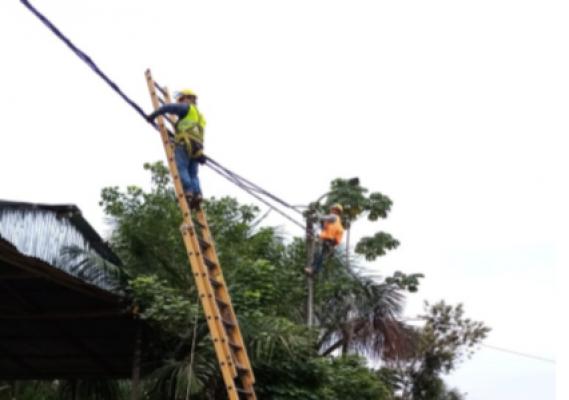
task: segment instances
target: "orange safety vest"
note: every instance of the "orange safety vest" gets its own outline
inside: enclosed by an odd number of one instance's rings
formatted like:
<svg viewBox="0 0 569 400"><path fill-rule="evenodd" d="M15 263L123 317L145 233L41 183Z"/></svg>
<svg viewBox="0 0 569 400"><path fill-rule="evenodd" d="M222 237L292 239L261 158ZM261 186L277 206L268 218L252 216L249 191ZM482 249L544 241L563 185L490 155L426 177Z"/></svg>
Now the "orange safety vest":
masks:
<svg viewBox="0 0 569 400"><path fill-rule="evenodd" d="M324 222L324 226L320 233L320 238L323 240L330 240L335 241L336 246L341 242L343 235L344 231L344 227L342 226L341 219L338 215L333 222Z"/></svg>

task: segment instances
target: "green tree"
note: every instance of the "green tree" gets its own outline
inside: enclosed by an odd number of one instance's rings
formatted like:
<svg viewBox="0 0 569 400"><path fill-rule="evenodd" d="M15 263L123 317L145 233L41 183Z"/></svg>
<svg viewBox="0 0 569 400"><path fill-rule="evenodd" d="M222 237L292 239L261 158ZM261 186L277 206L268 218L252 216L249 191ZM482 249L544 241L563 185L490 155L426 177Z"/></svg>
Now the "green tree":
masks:
<svg viewBox="0 0 569 400"><path fill-rule="evenodd" d="M403 291L416 292L423 274L407 275L399 272L383 281L379 280L377 276L365 277L357 273L348 256L343 260L337 257L331 259L328 263L330 267L320 276L316 291L316 300L315 311L322 330L320 341L321 352L325 355L331 354L338 350L344 355L355 353L378 359L384 357L398 357L409 350L410 340L405 326L399 318L402 312ZM343 206L342 222L346 229L346 255L351 248L349 244L351 228L355 222L363 218L373 222L386 218L391 210L392 202L387 196L378 192L369 193L368 189L362 186L357 178L350 179L336 179L331 183L329 191L322 198L326 198L325 204L313 203L309 209L323 211L332 204L339 203ZM396 249L400 242L388 233L380 231L373 235L362 237L355 246L355 252L371 262L391 250Z"/></svg>
<svg viewBox="0 0 569 400"><path fill-rule="evenodd" d="M243 205L231 198L207 199L204 204L220 260L257 378L257 388L260 398L282 399L313 398L343 398L333 384L349 370L353 372L353 380L362 379L353 395L381 400L386 387L364 364L335 363L319 354L319 330L309 329L304 325L304 309L305 293L303 267L305 256L304 243L298 239L287 245L274 228L254 226L260 210L255 207ZM161 163L144 165L152 174L152 190L147 193L135 187L128 187L125 192L116 187L103 189L101 203L113 226L111 244L123 261L130 276L129 290L140 307L141 317L164 333L159 344L163 358L160 366L146 381L148 399L173 399L185 392L187 386L191 343L194 338L195 318L199 311L194 284L178 228L181 221L167 171ZM195 358L191 377L193 398L213 399L226 397L207 329L200 316L197 326ZM353 288L357 287L358 276L346 274L344 267L344 272ZM322 305L337 295L323 290ZM400 289L391 284L394 293ZM394 301L401 302L401 295ZM375 382L371 386L364 381Z"/></svg>
<svg viewBox="0 0 569 400"><path fill-rule="evenodd" d="M358 178L345 179L339 178L331 182L330 190L325 194L325 204L316 203L311 205L311 207L321 211L326 210L331 205L335 203L340 203L344 209L342 219L343 224L346 229L346 265L350 264L349 258L350 238L352 225L359 219L364 217L373 222L387 218L392 206L392 201L385 195L379 192L373 192L368 195L369 190L361 185ZM388 233L380 231L371 236L365 236L360 239L356 245L355 249L356 253L365 256L366 260L372 261L399 246L399 241Z"/></svg>
<svg viewBox="0 0 569 400"><path fill-rule="evenodd" d="M403 400L447 400L462 399L462 395L454 389L449 389L441 377L457 367L459 363L472 356L477 346L487 335L490 330L484 323L466 318L462 304L454 306L448 305L443 301L433 304L425 303L426 314L421 317L425 322L424 326L415 330L414 349L411 355L395 367L400 379Z"/></svg>

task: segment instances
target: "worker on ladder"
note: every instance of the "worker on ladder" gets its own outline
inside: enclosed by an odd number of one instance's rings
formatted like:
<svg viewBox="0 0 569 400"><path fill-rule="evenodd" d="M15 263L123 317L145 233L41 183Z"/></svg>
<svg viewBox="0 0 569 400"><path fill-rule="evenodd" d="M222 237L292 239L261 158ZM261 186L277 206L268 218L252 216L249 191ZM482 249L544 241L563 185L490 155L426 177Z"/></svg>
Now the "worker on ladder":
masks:
<svg viewBox="0 0 569 400"><path fill-rule="evenodd" d="M146 117L151 124L157 116L168 114L172 114L177 115L178 119L175 125L175 149L174 151L177 168L188 203L193 208L198 207L202 199L202 194L198 174L198 165L205 162L205 157L203 153L204 141L204 130L206 122L203 116L199 111L197 107L197 96L191 89L184 89L176 94L177 103L165 104Z"/></svg>
<svg viewBox="0 0 569 400"><path fill-rule="evenodd" d="M321 227L319 248L314 257L311 267L305 268L305 272L308 274L318 273L322 268L324 261L333 254L334 250L340 243L343 237L344 229L341 219L343 208L341 204L335 203L330 208L330 213L320 218Z"/></svg>

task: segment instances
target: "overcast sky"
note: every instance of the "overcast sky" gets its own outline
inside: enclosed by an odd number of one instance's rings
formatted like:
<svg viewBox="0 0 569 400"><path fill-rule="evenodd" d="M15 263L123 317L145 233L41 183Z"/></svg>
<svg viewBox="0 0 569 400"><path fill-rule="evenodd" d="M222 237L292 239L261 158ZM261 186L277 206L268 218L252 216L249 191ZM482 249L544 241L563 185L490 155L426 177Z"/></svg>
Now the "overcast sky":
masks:
<svg viewBox="0 0 569 400"><path fill-rule="evenodd" d="M568 329L559 330L555 293L556 270L567 242L567 154L568 58L567 6L555 1L231 1L35 0L35 4L139 104L151 111L143 70L150 66L157 80L173 90L188 87L198 91L200 108L207 118L206 151L219 162L294 204L306 204L324 193L333 178L359 176L364 187L387 194L395 203L389 218L375 225L355 224L355 238L382 229L401 240L400 249L368 266L385 276L396 270L426 274L419 293L408 298L407 316L420 314L423 300L464 303L467 315L493 327L485 344L554 360L558 359L558 345ZM101 187L150 184L142 163L165 159L156 133L16 0L2 0L0 7L1 78L0 198L41 203L73 203L80 207L88 221L104 236L110 230L98 205ZM485 347L446 379L474 400L547 400L555 398L555 364ZM205 168L200 175L205 196L231 195L249 203L255 201ZM301 231L274 215L266 222L283 226L291 236Z"/></svg>

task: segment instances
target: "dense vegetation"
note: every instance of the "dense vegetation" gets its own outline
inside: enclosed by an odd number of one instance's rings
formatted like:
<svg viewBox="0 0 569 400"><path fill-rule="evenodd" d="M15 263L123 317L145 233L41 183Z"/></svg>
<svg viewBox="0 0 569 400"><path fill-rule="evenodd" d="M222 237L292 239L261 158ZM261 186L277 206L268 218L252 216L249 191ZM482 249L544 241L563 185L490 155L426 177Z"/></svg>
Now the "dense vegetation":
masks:
<svg viewBox="0 0 569 400"><path fill-rule="evenodd" d="M223 269L257 378L256 390L259 399L386 400L392 399L419 400L449 400L462 398L461 394L446 387L440 375L450 371L489 331L484 325L464 318L462 306L448 306L443 302L426 306L425 324L419 328L406 325L402 317L405 293L418 291L421 274L408 275L400 273L384 278L364 274L361 261L374 259L397 247L399 242L388 233L380 232L363 238L354 246L359 256L331 258L317 278L315 296L316 329L306 328L306 281L303 269L306 261L305 241L301 237L285 242L277 229L258 224L259 208L241 204L231 198L211 199L204 203ZM159 367L143 380L143 399L185 399L189 387L192 399L225 399L226 395L206 326L202 318L179 229L181 219L167 171L161 163L144 166L152 173L152 190L147 193L136 187L103 189L101 203L113 227L111 244L124 263L124 273L121 277L128 292L139 306L142 318L163 333L158 344L164 357L157 360ZM332 184L325 203L315 207L322 209L329 203L339 201L346 206L344 225L350 229L361 217L373 221L387 217L391 206L389 198L379 193L368 194L366 189L347 180L337 179ZM63 381L53 382L34 382L0 385L0 399L9 398L41 400L69 398L69 385ZM130 399L128 382L79 382L79 399ZM195 338L191 378L189 379L191 344Z"/></svg>

